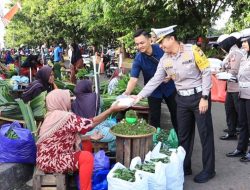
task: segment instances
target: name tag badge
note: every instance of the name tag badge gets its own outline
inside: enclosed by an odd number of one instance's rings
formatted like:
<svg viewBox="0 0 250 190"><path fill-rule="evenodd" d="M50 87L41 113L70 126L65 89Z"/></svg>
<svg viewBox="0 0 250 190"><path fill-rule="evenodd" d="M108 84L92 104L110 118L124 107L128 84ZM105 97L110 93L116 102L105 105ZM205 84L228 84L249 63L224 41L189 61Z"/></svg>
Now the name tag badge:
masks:
<svg viewBox="0 0 250 190"><path fill-rule="evenodd" d="M194 62L191 56L186 52L185 51L183 55L183 59L182 63L183 65L187 65L193 63Z"/></svg>
<svg viewBox="0 0 250 190"><path fill-rule="evenodd" d="M173 68L173 61L169 59L167 59L164 65L165 69L169 69Z"/></svg>
<svg viewBox="0 0 250 190"><path fill-rule="evenodd" d="M188 64L192 64L193 62L193 60L191 58L190 60L184 61L183 60L182 64L187 65Z"/></svg>

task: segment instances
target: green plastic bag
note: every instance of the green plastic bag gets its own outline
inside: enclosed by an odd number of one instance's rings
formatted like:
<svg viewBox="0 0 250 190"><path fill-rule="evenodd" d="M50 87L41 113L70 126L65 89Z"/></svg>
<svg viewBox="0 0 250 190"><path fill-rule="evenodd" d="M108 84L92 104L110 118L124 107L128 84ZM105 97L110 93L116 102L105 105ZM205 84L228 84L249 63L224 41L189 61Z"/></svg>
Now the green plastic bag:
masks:
<svg viewBox="0 0 250 190"><path fill-rule="evenodd" d="M161 129L159 128L158 127L156 131L153 135L153 143L155 146L158 142L158 136L160 132Z"/></svg>
<svg viewBox="0 0 250 190"><path fill-rule="evenodd" d="M167 141L170 149L171 148L177 148L178 146L178 138L176 133L174 129L171 129L169 133L168 140Z"/></svg>

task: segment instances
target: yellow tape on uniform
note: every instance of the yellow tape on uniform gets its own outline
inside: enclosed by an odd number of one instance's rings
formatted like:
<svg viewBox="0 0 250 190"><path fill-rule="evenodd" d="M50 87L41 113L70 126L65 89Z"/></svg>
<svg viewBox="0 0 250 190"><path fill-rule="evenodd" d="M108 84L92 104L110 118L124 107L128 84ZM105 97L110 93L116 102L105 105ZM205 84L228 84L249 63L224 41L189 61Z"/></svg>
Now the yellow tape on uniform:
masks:
<svg viewBox="0 0 250 190"><path fill-rule="evenodd" d="M209 67L210 65L208 60L203 52L200 48L195 45L193 47L192 45L192 50L194 54L195 61L197 65L200 70L203 70Z"/></svg>

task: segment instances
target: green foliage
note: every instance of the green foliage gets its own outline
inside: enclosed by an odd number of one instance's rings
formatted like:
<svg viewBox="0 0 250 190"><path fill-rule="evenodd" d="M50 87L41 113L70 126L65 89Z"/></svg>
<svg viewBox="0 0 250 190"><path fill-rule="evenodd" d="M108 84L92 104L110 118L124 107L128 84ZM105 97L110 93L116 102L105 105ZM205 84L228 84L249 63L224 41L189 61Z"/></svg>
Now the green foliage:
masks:
<svg viewBox="0 0 250 190"><path fill-rule="evenodd" d="M110 44L124 44L126 49L130 51L134 51L133 32L139 28L143 28L149 31L152 27L157 28L164 27L175 24L178 24L178 35L180 39L195 38L199 36L205 36L213 21L224 11L226 7L232 5L237 0L226 0L220 1L210 0L206 1L162 0L126 0L122 1L118 0L30 0L21 0L22 9L14 18L7 28L7 33L5 38L8 46L16 47L22 44L37 45L47 41L50 44L54 42L73 41L80 42L84 42L98 46L101 44L105 45ZM249 5L248 0L244 0L245 3Z"/></svg>
<svg viewBox="0 0 250 190"><path fill-rule="evenodd" d="M222 49L216 48L209 48L211 49L206 49L204 52L208 59L209 58L217 58L222 60L224 56L224 53L220 50Z"/></svg>
<svg viewBox="0 0 250 190"><path fill-rule="evenodd" d="M234 8L232 12L232 14L230 18L230 22L227 25L227 29L228 33L241 30L246 28L250 27L250 1L248 0L242 0L240 1L236 1L236 2L233 7Z"/></svg>

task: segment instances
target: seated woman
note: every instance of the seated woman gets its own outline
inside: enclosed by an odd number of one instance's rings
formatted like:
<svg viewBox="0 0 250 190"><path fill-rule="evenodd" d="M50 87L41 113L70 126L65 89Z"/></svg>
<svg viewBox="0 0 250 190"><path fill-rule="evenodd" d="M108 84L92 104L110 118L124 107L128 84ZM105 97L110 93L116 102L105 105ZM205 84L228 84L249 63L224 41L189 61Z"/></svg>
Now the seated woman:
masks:
<svg viewBox="0 0 250 190"><path fill-rule="evenodd" d="M119 80L119 69L116 69L109 80L108 89L108 94L111 95L115 90L118 84Z"/></svg>
<svg viewBox="0 0 250 190"><path fill-rule="evenodd" d="M51 67L47 66L43 66L37 73L36 76L36 80L29 84L30 85L26 88L21 97L25 103L26 103L34 98L44 91L50 92L52 90L57 88L57 87L54 82L54 75Z"/></svg>
<svg viewBox="0 0 250 190"><path fill-rule="evenodd" d="M74 95L75 93L76 98L72 103L72 112L82 117L87 118L91 118L97 115L97 113L99 109L99 105L100 99L94 91L93 93L92 86L92 82L93 81L85 79L87 80L79 80L74 90Z"/></svg>
<svg viewBox="0 0 250 190"><path fill-rule="evenodd" d="M92 84L91 80L82 80L77 83L77 84L74 90L74 91L76 98L72 103L72 112L84 118L92 118L98 114L99 106L99 105L100 100L96 93L92 91ZM116 122L112 120L105 120L105 121L96 126L93 130L89 131L86 135L90 135L95 134L93 133L99 131L105 136L99 141L102 142L109 142L109 150L113 152L115 151L115 136L113 135L109 132L110 128L116 124Z"/></svg>
<svg viewBox="0 0 250 190"><path fill-rule="evenodd" d="M68 90L55 89L48 94L46 98L47 113L39 133L39 138L37 142L37 167L45 172L52 173L56 172L59 173L73 172L79 170L80 182L80 190L91 190L91 181L93 166L93 157L90 152L77 150L78 141L79 137L79 133L84 134L98 124L107 118L111 114L114 112L119 111L126 108L115 105L92 119L85 119L70 112L71 104L70 94ZM95 134L90 137L95 140L101 138L101 134Z"/></svg>

